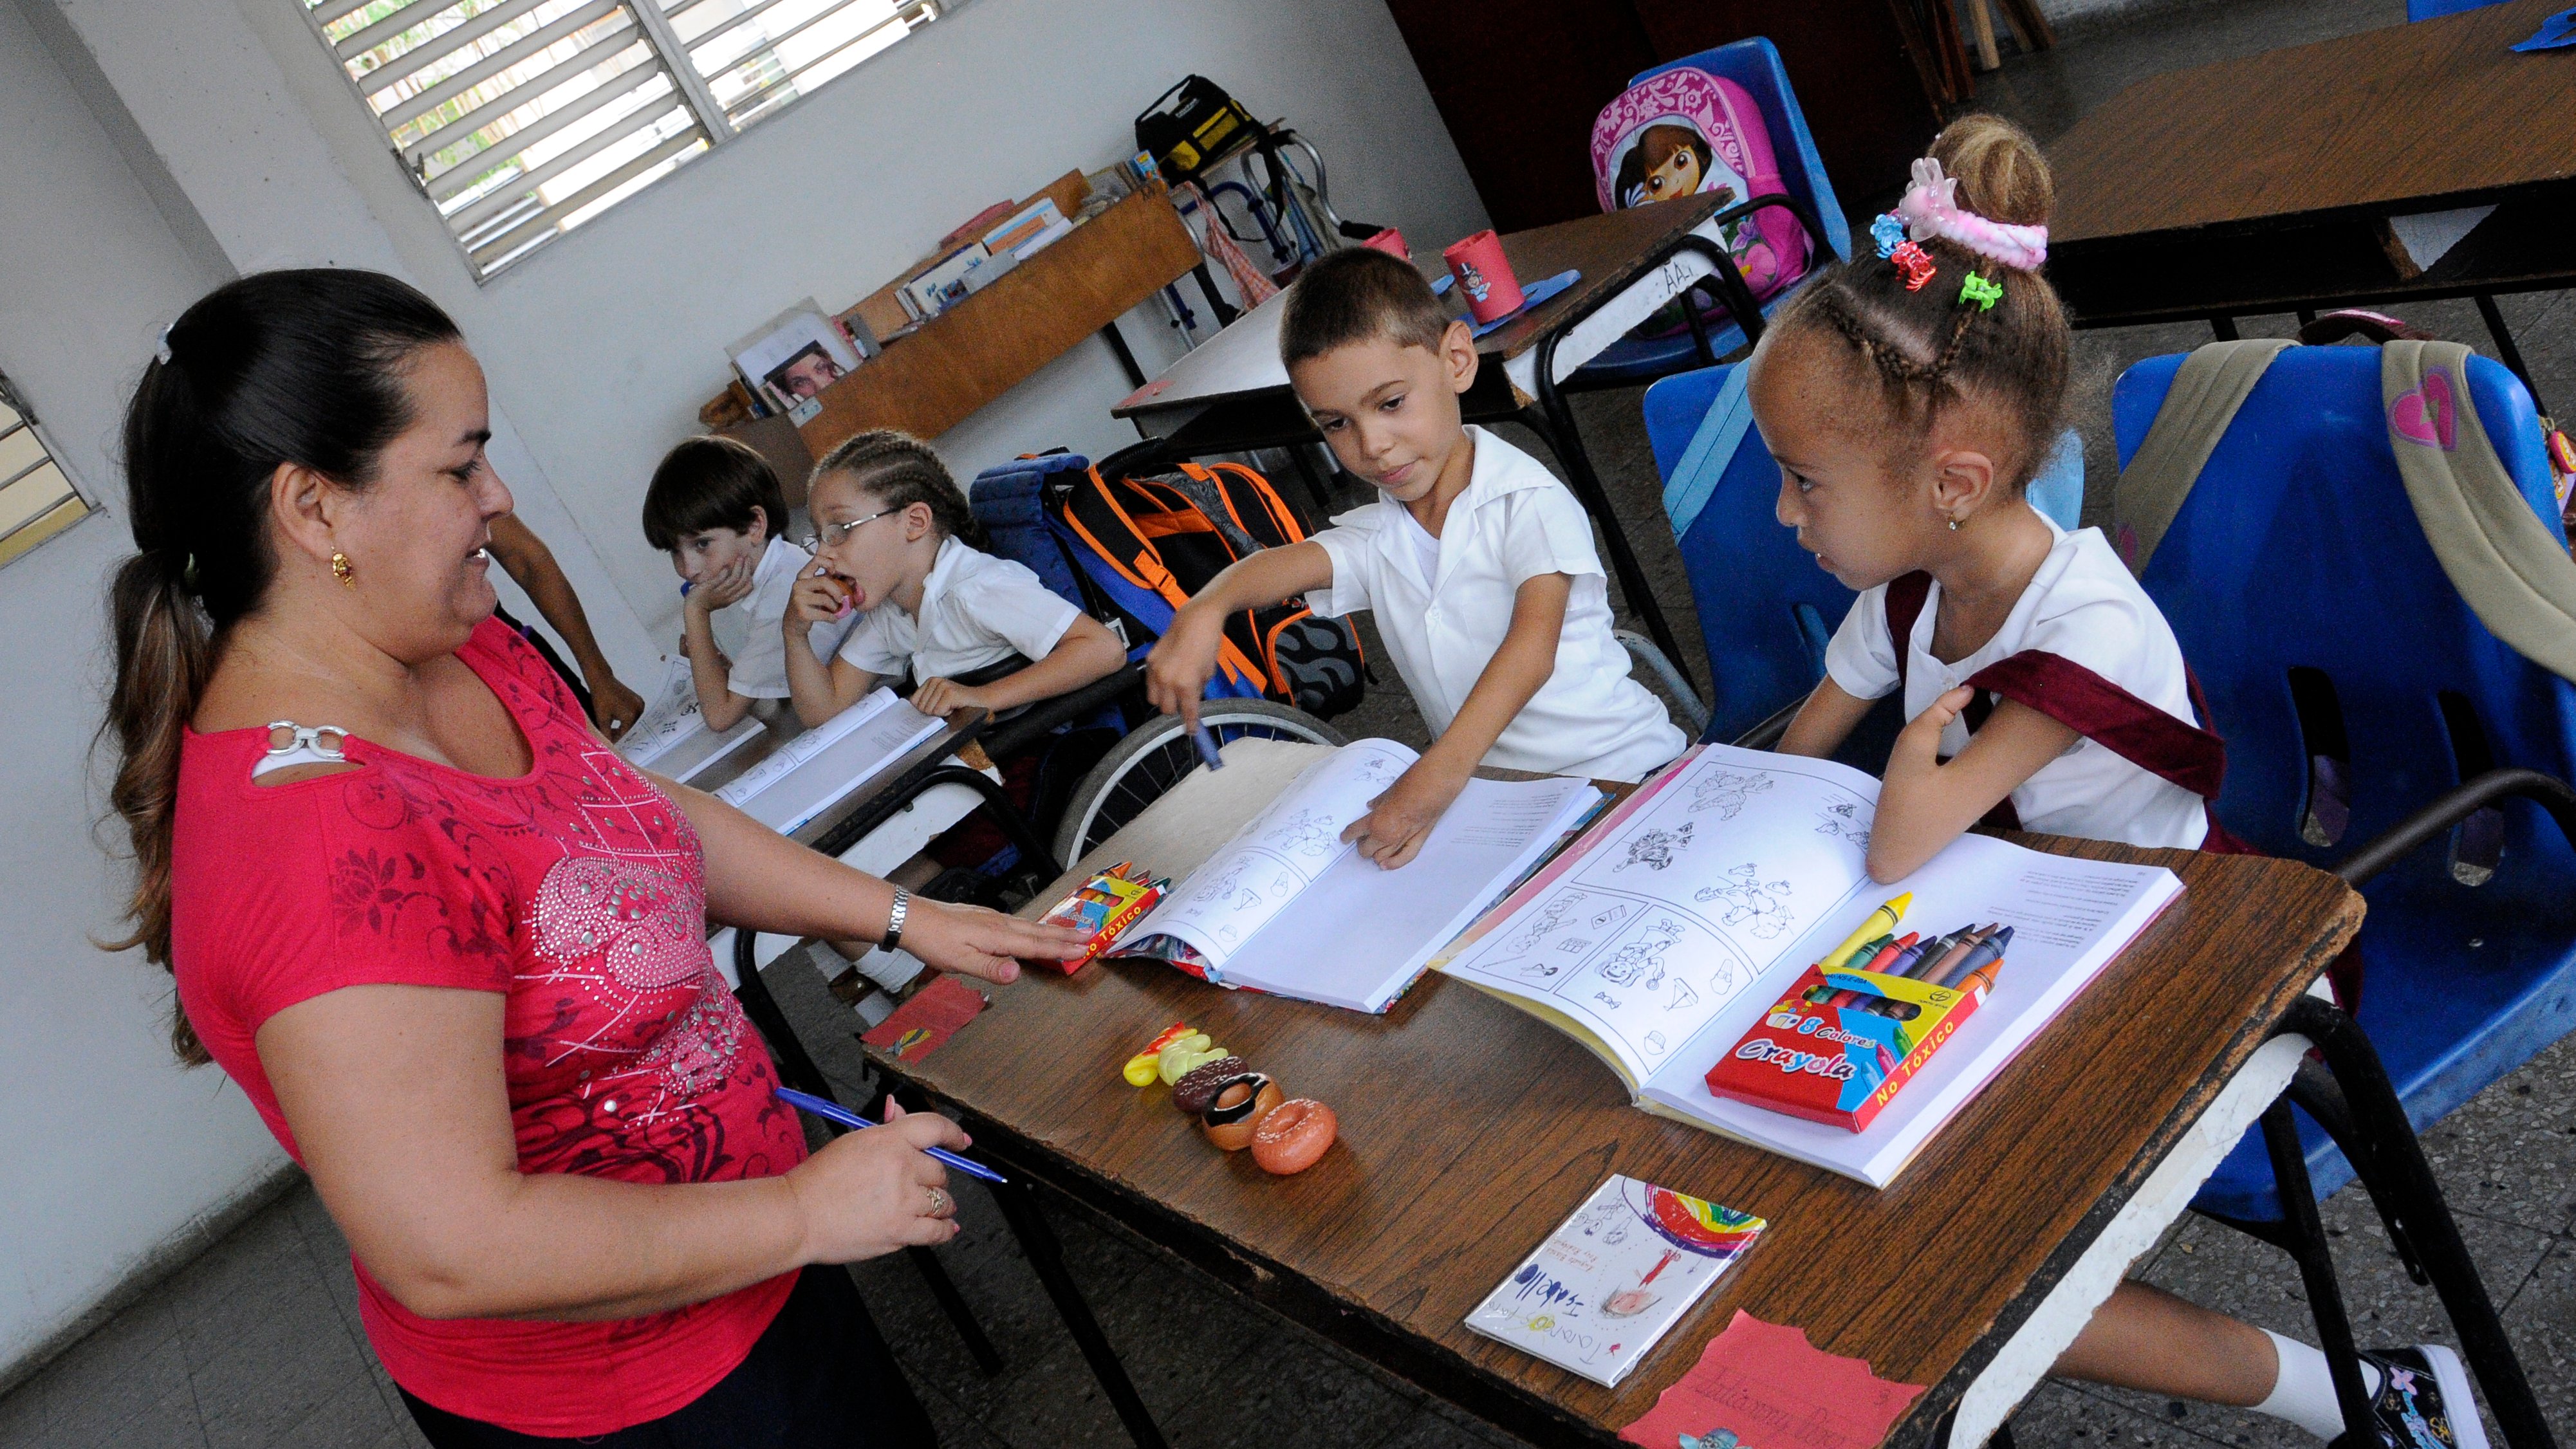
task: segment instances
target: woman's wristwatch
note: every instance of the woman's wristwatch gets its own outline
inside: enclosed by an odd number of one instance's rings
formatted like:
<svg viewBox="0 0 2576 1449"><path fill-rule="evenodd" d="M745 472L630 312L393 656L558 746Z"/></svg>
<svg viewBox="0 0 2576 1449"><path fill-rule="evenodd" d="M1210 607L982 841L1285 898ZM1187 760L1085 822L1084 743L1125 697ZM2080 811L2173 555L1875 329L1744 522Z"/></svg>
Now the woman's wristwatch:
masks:
<svg viewBox="0 0 2576 1449"><path fill-rule="evenodd" d="M899 948L908 913L911 896L909 890L897 888L894 893L887 926L878 944L880 949L891 953Z"/></svg>

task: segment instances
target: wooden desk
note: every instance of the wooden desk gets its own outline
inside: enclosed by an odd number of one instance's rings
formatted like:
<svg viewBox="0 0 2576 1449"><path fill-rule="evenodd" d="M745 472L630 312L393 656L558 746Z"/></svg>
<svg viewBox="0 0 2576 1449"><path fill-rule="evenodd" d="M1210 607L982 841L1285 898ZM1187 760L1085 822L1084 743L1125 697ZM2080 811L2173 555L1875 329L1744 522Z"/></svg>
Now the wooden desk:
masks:
<svg viewBox="0 0 2576 1449"><path fill-rule="evenodd" d="M1716 271L1710 259L1722 245L1713 217L1727 201L1703 194L1505 235L1501 240L1513 273L1525 285L1573 268L1582 274L1575 284L1477 341L1480 373L1460 402L1468 422L1518 421L1539 434L1557 455L1574 493L1600 525L1623 596L1659 647L1688 675L1693 665L1679 648L1584 449L1557 386L1653 312ZM1176 458L1315 442L1320 437L1294 395L1277 350L1284 293L1247 313L1111 409ZM1436 250L1426 250L1416 262L1429 276L1443 270Z"/></svg>
<svg viewBox="0 0 2576 1449"><path fill-rule="evenodd" d="M1159 184L1119 202L897 341L819 394L821 410L798 430L815 457L858 431L892 427L926 439L939 436L1097 331L1109 337L1133 377L1138 369L1115 330L1117 318L1202 264L1199 249Z"/></svg>
<svg viewBox="0 0 2576 1449"><path fill-rule="evenodd" d="M2186 878L2188 892L1884 1191L1634 1110L1609 1070L1570 1039L1463 983L1434 975L1381 1017L1215 988L1141 962L1027 974L954 1040L920 1063L875 1062L953 1108L991 1155L1078 1198L1310 1328L1535 1443L1600 1444L1646 1411L1738 1309L1803 1328L1822 1350L1865 1358L1881 1376L1928 1385L1892 1438L1921 1443L1983 1377L1995 1383L1974 1426L1990 1430L2062 1348L2157 1228L2128 1210L2151 1199L2175 1211L2289 1076L2304 1044L2268 1030L2360 925L2362 900L2331 877L2293 862L2032 838L2028 843L2087 857L2165 863ZM1772 1233L1618 1390L1604 1389L1462 1328L1461 1319L1610 1172L1639 1176L1770 1217ZM1343 1140L1306 1175L1269 1179L1242 1155L1214 1152L1161 1088L1129 1088L1117 1068L1141 1042L1185 1018L1281 1081L1336 1108ZM1038 899L1053 902L1084 872L1117 857L1178 875L1275 794L1315 748L1247 741L1227 747L1228 769L1196 773ZM1948 1260L1923 1253L1925 1236L1958 1224L1986 1225L1947 1240Z"/></svg>
<svg viewBox="0 0 2576 1449"><path fill-rule="evenodd" d="M2518 55L2507 48L2533 33L2559 0L2514 0L2502 5L2172 73L2135 84L2089 115L2049 150L2058 190L2048 273L2081 327L2206 318L2225 324L2236 315L2576 285L2576 248L2567 244L2576 211L2576 59L2561 51ZM2417 269L2391 231L2390 217L2489 204L2497 210L2428 269Z"/></svg>

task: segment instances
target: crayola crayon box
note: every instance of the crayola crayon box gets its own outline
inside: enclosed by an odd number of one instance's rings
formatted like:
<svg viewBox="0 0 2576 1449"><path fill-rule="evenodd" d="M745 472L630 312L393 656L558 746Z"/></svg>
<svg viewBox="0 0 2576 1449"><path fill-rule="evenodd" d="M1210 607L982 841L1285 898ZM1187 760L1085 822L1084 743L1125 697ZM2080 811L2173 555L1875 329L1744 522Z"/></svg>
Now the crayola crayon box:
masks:
<svg viewBox="0 0 2576 1449"><path fill-rule="evenodd" d="M1129 926L1149 912L1169 890L1169 880L1155 878L1130 862L1122 862L1096 874L1041 917L1043 923L1067 925L1092 933L1083 955L1074 960L1051 963L1069 975L1107 952Z"/></svg>
<svg viewBox="0 0 2576 1449"><path fill-rule="evenodd" d="M1983 986L1963 992L1906 977L1810 965L1780 1000L1706 1074L1707 1087L1717 1095L1860 1133L1986 999Z"/></svg>

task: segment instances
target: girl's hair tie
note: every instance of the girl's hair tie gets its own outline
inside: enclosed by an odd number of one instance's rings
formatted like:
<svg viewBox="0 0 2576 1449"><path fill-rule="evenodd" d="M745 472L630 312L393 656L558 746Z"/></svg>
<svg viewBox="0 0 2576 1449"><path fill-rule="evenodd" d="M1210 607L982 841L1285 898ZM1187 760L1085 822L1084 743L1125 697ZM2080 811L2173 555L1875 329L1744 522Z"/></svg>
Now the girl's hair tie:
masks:
<svg viewBox="0 0 2576 1449"><path fill-rule="evenodd" d="M1938 159L1923 156L1912 164L1912 182L1892 214L1904 222L1910 237L1918 242L1934 236L1945 238L1977 254L2023 270L2037 270L2046 261L2048 228L2044 225L2017 225L1996 222L1959 207L1955 196L1958 178L1946 176Z"/></svg>

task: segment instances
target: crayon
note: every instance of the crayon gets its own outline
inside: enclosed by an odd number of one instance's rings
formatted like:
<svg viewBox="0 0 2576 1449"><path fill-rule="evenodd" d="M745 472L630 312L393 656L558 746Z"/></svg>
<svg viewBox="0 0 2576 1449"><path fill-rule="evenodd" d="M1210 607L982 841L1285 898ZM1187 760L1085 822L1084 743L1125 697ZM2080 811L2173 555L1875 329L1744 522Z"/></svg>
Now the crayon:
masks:
<svg viewBox="0 0 2576 1449"><path fill-rule="evenodd" d="M1841 944L1821 958L1817 964L1827 970L1841 968L1865 944L1878 937L1891 933L1902 918L1911 900L1911 893L1904 893L1884 903L1869 915Z"/></svg>
<svg viewBox="0 0 2576 1449"><path fill-rule="evenodd" d="M2010 945L2013 929L2006 925L1980 941L1934 985L1954 987L1971 974L2000 963Z"/></svg>
<svg viewBox="0 0 2576 1449"><path fill-rule="evenodd" d="M1898 953L1884 969L1884 975L1907 976L1921 963L1946 948L1946 938L1935 937L1918 940Z"/></svg>
<svg viewBox="0 0 2576 1449"><path fill-rule="evenodd" d="M1857 969L1873 973L1883 973L1900 954L1916 945L1920 940L1919 933L1909 932L1903 936L1892 940L1868 960L1867 964Z"/></svg>
<svg viewBox="0 0 2576 1449"><path fill-rule="evenodd" d="M1985 928L1972 926L1958 934L1950 950L1930 963L1919 968L1914 974L1914 978L1935 985L1940 984L1943 978L1973 947Z"/></svg>
<svg viewBox="0 0 2576 1449"><path fill-rule="evenodd" d="M1204 764L1212 771L1225 767L1218 746L1209 728L1203 724L1193 725L1192 736L1193 742Z"/></svg>

